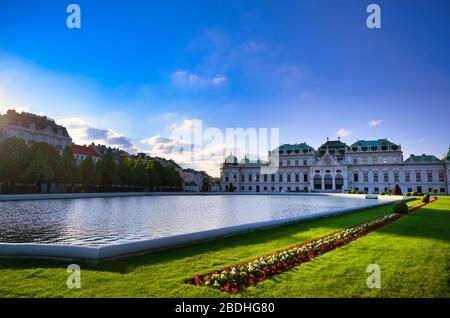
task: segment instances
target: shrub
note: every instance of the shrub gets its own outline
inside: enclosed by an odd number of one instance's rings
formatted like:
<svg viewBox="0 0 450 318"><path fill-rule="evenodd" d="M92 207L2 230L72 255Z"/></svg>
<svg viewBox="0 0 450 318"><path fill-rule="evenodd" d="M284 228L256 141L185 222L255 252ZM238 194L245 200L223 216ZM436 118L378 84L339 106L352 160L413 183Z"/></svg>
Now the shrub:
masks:
<svg viewBox="0 0 450 318"><path fill-rule="evenodd" d="M431 202L430 201L430 196L427 192L427 195L426 193L422 199L422 202L427 203Z"/></svg>
<svg viewBox="0 0 450 318"><path fill-rule="evenodd" d="M411 196L411 193L407 192L406 194L405 192L405 196Z"/></svg>
<svg viewBox="0 0 450 318"><path fill-rule="evenodd" d="M396 202L393 206L393 212L395 213L402 214L406 214L408 211L408 207L406 203L404 202Z"/></svg>
<svg viewBox="0 0 450 318"><path fill-rule="evenodd" d="M385 194L385 192L381 192L380 195L384 196Z"/></svg>
<svg viewBox="0 0 450 318"><path fill-rule="evenodd" d="M433 188L432 191L433 194L437 194L438 192L439 191L435 188Z"/></svg>
<svg viewBox="0 0 450 318"><path fill-rule="evenodd" d="M418 192L414 192L416 191L412 192L413 197L414 196L418 196Z"/></svg>
<svg viewBox="0 0 450 318"><path fill-rule="evenodd" d="M359 191L355 194L364 194L364 192L360 191Z"/></svg>

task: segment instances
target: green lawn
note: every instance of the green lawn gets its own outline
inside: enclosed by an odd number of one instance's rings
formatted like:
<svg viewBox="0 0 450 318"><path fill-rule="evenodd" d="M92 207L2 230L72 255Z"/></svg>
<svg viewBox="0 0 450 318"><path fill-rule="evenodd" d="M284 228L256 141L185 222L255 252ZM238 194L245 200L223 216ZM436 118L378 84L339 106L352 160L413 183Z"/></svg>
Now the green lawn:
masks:
<svg viewBox="0 0 450 318"><path fill-rule="evenodd" d="M327 234L364 221L373 217L391 212L391 205L364 210L345 215L309 221L283 227L255 232L219 240L101 264L81 264L82 289L67 289L66 284L66 263L47 261L13 260L0 260L0 297L450 297L450 197L441 197L439 200L380 229L345 246L329 252L293 269L247 289L235 296L209 288L187 285L181 281L198 273L205 273L244 261ZM366 285L366 266L376 262L381 268L381 289L369 289Z"/></svg>

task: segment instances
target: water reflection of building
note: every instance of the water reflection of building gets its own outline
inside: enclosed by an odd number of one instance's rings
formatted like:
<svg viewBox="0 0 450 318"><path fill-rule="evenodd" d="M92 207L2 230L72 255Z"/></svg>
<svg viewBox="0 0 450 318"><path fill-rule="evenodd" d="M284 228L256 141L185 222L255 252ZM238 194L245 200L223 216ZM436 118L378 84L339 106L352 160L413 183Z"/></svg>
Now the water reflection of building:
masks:
<svg viewBox="0 0 450 318"><path fill-rule="evenodd" d="M401 146L386 139L360 140L349 146L339 140L328 140L316 150L305 143L297 144L285 144L269 152L267 162L253 161L246 158L240 161L232 155L228 156L221 168L221 190L226 191L231 185L234 191L243 192L302 192L306 191L327 192L341 192L349 190L354 190L369 193L378 193L393 190L398 183L402 192L431 192L434 188L441 194L448 194L450 182L450 151L440 159L431 155L412 155L404 161Z"/></svg>

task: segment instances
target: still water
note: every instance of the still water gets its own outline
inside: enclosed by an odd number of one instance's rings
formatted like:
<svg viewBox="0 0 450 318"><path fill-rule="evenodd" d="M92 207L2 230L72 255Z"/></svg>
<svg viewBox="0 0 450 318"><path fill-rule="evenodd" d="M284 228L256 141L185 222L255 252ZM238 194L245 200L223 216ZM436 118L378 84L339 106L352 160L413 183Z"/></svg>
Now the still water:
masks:
<svg viewBox="0 0 450 318"><path fill-rule="evenodd" d="M8 202L0 202L0 242L21 243L27 242L56 243L90 246L122 243L163 237L243 224L304 215L311 215L320 212L366 205L375 205L380 202L376 200L353 199L327 196L281 195L218 195L198 196L175 195L173 196L158 196L78 199Z"/></svg>

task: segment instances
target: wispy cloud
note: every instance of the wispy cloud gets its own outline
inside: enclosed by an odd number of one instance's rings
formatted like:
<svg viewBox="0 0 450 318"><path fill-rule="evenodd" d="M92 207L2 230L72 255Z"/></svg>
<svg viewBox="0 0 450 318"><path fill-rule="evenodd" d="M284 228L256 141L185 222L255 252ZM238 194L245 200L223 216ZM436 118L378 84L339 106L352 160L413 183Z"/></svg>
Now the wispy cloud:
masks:
<svg viewBox="0 0 450 318"><path fill-rule="evenodd" d="M96 143L105 144L112 147L116 147L132 153L137 152L138 148L133 143L130 139L125 136L118 133L111 129L97 127L87 121L77 117L72 117L59 120L58 123L66 126L74 142L78 144L89 144L93 142Z"/></svg>
<svg viewBox="0 0 450 318"><path fill-rule="evenodd" d="M337 136L342 138L351 136L352 134L352 132L351 131L344 128L340 128L336 133Z"/></svg>
<svg viewBox="0 0 450 318"><path fill-rule="evenodd" d="M227 77L219 74L212 77L202 77L194 73L182 70L174 72L171 76L171 81L173 85L180 88L197 89L212 88L216 88L224 86L227 84Z"/></svg>
<svg viewBox="0 0 450 318"><path fill-rule="evenodd" d="M368 125L373 128L378 126L382 124L383 121L380 119L376 119L378 120L369 120Z"/></svg>
<svg viewBox="0 0 450 318"><path fill-rule="evenodd" d="M417 143L421 143L425 142L426 139L423 137L417 139Z"/></svg>

